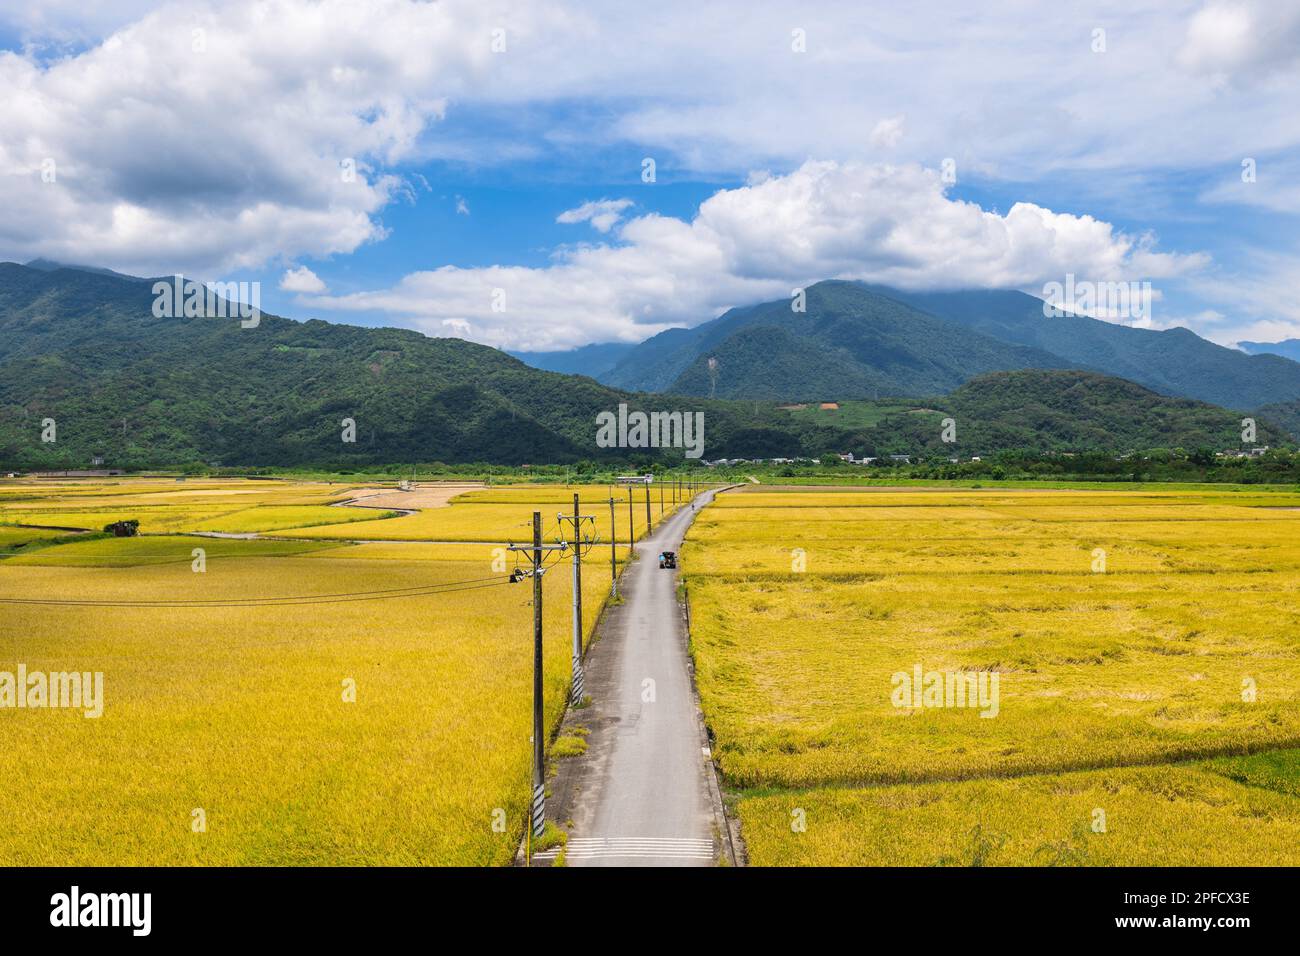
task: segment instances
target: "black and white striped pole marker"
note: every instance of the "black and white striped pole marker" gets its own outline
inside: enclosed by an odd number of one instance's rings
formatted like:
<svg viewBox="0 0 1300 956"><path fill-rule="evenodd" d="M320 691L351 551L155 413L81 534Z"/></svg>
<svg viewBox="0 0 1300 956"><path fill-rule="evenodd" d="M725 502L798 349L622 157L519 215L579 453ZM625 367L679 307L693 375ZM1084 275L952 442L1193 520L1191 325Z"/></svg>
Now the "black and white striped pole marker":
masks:
<svg viewBox="0 0 1300 956"><path fill-rule="evenodd" d="M571 701L572 705L577 706L581 704L585 694L583 671L581 657L574 656L572 660L572 682Z"/></svg>
<svg viewBox="0 0 1300 956"><path fill-rule="evenodd" d="M531 822L532 834L535 839L539 839L543 836L545 820L545 784L534 783L531 811Z"/></svg>

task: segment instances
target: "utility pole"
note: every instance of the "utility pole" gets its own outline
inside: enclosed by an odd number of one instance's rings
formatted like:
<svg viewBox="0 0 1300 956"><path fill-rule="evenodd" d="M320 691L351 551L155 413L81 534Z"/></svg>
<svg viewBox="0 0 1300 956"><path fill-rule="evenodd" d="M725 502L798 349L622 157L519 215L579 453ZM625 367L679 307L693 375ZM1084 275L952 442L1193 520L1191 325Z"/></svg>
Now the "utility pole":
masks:
<svg viewBox="0 0 1300 956"><path fill-rule="evenodd" d="M534 632L533 679L532 792L530 816L532 836L540 838L543 834L545 819L545 791L543 679L543 631L542 556L545 551L564 550L568 544L542 545L541 513L535 510L533 518L533 544L520 546L511 544L507 550L531 553L533 589Z"/></svg>
<svg viewBox="0 0 1300 956"><path fill-rule="evenodd" d="M650 533L652 523L650 487L649 480L645 485L645 505L647 524L647 534Z"/></svg>
<svg viewBox="0 0 1300 956"><path fill-rule="evenodd" d="M615 500L611 492L609 501L611 524L611 597L617 597L616 545L616 531Z"/></svg>
<svg viewBox="0 0 1300 956"><path fill-rule="evenodd" d="M535 512L533 518L533 548L532 553L533 571L534 639L533 682L533 717L532 830L533 836L539 838L543 835L545 816L545 793L543 686L543 605L541 513Z"/></svg>
<svg viewBox="0 0 1300 956"><path fill-rule="evenodd" d="M562 514L556 516L559 522L570 521L573 527L573 639L571 681L571 701L575 706L581 703L584 695L584 685L582 664L583 648L582 644L583 632L581 576L581 526L584 521L594 522L594 516L581 516L579 506L579 493L573 493L573 513L570 517Z"/></svg>
<svg viewBox="0 0 1300 956"><path fill-rule="evenodd" d="M634 520L633 511L633 490L629 485L628 490L629 526L629 546L632 547L635 541Z"/></svg>
<svg viewBox="0 0 1300 956"><path fill-rule="evenodd" d="M664 493L662 481L659 485L660 510L661 518L664 513Z"/></svg>

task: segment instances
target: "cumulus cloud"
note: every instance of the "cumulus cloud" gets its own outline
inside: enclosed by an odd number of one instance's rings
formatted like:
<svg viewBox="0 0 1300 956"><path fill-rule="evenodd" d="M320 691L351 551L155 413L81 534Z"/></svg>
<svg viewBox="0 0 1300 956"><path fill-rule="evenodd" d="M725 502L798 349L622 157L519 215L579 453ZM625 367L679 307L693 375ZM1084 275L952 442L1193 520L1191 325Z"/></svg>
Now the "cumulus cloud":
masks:
<svg viewBox="0 0 1300 956"><path fill-rule="evenodd" d="M1263 74L1300 65L1300 8L1293 4L1268 2L1264 0L1234 0L1209 3L1195 14L1188 24L1183 44L1178 53L1178 62L1189 71L1233 78Z"/></svg>
<svg viewBox="0 0 1300 956"><path fill-rule="evenodd" d="M873 146L890 149L898 145L903 136L903 126L905 117L900 115L880 120L873 129L869 140Z"/></svg>
<svg viewBox="0 0 1300 956"><path fill-rule="evenodd" d="M907 288L1038 287L1067 273L1091 280L1150 280L1180 275L1206 266L1206 256L1157 252L1151 236L1129 236L1092 217L1058 213L1021 202L1002 215L948 196L938 172L920 167L810 161L789 174L758 179L743 187L721 190L702 203L692 221L652 214L631 218L616 229L617 243L562 249L548 267L443 268L410 274L390 289L309 300L320 309L381 311L433 334L448 334L449 322L465 337L504 347L549 349L607 340L635 341L673 325L696 325L730 306L787 295L795 288L825 278L861 279Z"/></svg>
<svg viewBox="0 0 1300 956"><path fill-rule="evenodd" d="M556 219L557 223L568 224L588 222L600 232L606 233L621 219L623 211L634 203L629 199L619 199L615 200L604 199L596 201L589 201L575 208L564 211Z"/></svg>
<svg viewBox="0 0 1300 956"><path fill-rule="evenodd" d="M283 275L278 286L282 290L296 293L317 294L324 293L327 289L326 283L305 265L294 269L287 270Z"/></svg>
<svg viewBox="0 0 1300 956"><path fill-rule="evenodd" d="M131 0L110 4L57 0L0 9L0 23L33 47L0 54L0 258L89 262L137 274L225 274L343 255L385 238L384 208L417 198L418 164L448 158L483 169L522 158L560 160L571 175L585 175L589 156L654 155L663 180L703 175L738 183L751 168L774 172L708 200L690 220L583 206L560 215L593 225L600 244L560 250L546 268L430 269L369 296L394 318L487 341L562 345L602 338L630 339L827 276L861 277L904 285L1036 285L1065 273L1153 278L1197 268L1204 260L1158 253L1149 239L1121 234L1104 219L1140 220L1149 183L1212 170L1234 174L1243 152L1261 159L1259 188L1202 191L1203 199L1294 213L1296 200L1275 162L1300 147L1300 112L1294 110L1300 18L1292 5L1253 0L1213 0L1197 8L1155 0L1128 0L1118 20L1102 6L1013 5L972 16L962 0L936 0L922 19L906 6L811 3L799 7L807 52L792 51L788 5L758 0L738 19L730 6L666 0L629 30L625 6L606 0L170 0ZM1024 202L998 214L952 199L915 165L953 156L963 177L1044 183L1087 180L1113 204L1103 217L1067 215ZM1110 52L1090 53L1091 29L1108 23ZM484 309L496 283L508 292L506 314ZM509 52L493 55L490 35L506 28ZM345 299L308 292L330 309L349 308ZM885 155L897 164L889 174L867 164ZM839 161L800 166L810 155Z"/></svg>
<svg viewBox="0 0 1300 956"><path fill-rule="evenodd" d="M100 5L57 0L0 13L16 29L49 37L106 30L99 45L57 60L0 52L0 196L11 213L0 227L0 255L43 255L153 273L174 265L212 274L277 257L326 256L384 236L378 215L395 198L410 195L393 165L433 156L481 164L544 154L558 143L582 149L629 143L653 147L665 167L730 176L763 167L788 170L811 155L861 160L899 149L898 162L955 157L965 173L980 169L1011 179L1042 180L1066 166L1088 170L1200 167L1238 161L1242 142L1277 154L1300 145L1294 82L1223 90L1212 76L1295 65L1300 45L1300 14L1293 4L1216 0L1195 13L1165 0L1130 0L1104 60L1086 51L1100 13L1050 4L989 9L972 19L961 0L936 1L923 19L906 7L809 3L799 10L808 52L792 52L786 5L754 2L740 19L729 6L667 0L628 30L626 8L603 0L441 0L134 0ZM451 121L490 112L491 119L460 138L437 135ZM59 189L32 189L47 158L59 164ZM489 36L507 28L508 52L493 56ZM356 179L339 182L339 163L355 159ZM546 109L577 101L594 109Z"/></svg>
<svg viewBox="0 0 1300 956"><path fill-rule="evenodd" d="M191 0L162 6L81 53L45 62L31 55L0 51L0 193L6 214L0 218L0 258L41 257L98 263L130 272L220 274L257 267L271 260L345 253L386 236L377 214L394 199L411 193L393 167L417 155L421 137L444 116L448 97L481 83L491 67L490 37L506 4L458 1L430 4L398 0L238 0L217 4ZM549 12L543 3L512 11L508 19L516 36L526 36Z"/></svg>

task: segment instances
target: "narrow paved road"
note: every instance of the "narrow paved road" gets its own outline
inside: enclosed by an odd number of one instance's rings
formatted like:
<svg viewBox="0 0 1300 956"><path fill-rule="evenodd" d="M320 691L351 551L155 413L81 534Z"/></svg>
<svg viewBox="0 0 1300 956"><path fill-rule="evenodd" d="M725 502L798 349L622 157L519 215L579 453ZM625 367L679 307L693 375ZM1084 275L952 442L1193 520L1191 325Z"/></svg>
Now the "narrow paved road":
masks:
<svg viewBox="0 0 1300 956"><path fill-rule="evenodd" d="M620 588L625 604L609 611L600 638L586 658L586 687L594 702L570 718L589 729L587 754L564 762L554 783L556 816L561 823L573 820L565 855L568 865L710 865L718 854L712 774L690 674L685 631L676 596L677 572L658 569L658 553L678 549L695 513L711 500L714 492L705 492L697 499L694 513L688 505L635 547L639 558L624 571Z"/></svg>

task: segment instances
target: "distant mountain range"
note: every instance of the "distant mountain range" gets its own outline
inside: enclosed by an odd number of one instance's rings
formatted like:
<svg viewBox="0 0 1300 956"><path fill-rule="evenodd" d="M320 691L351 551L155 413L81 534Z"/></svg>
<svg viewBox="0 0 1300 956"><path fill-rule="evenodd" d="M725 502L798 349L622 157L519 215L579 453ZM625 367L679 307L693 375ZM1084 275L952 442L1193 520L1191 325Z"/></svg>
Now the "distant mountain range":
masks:
<svg viewBox="0 0 1300 956"><path fill-rule="evenodd" d="M1266 354L1272 354L1295 360L1300 362L1300 339L1293 338L1274 343L1261 343L1249 341L1241 341L1237 343L1240 348L1251 355Z"/></svg>
<svg viewBox="0 0 1300 956"><path fill-rule="evenodd" d="M668 330L631 349L603 372L592 366L586 373L616 388L689 395L793 401L884 397L915 397L946 393L975 376L998 370L1073 368L1122 377L1166 395L1187 397L1243 411L1300 399L1300 363L1276 354L1249 354L1212 343L1181 327L1162 331L1135 328L1082 316L1044 317L1042 300L1016 291L915 293L845 281L825 281L806 289L806 312L794 311L790 298L736 309L693 328ZM552 352L547 359L552 368L560 359Z"/></svg>
<svg viewBox="0 0 1300 956"><path fill-rule="evenodd" d="M1071 363L1039 349L1006 343L925 313L853 283L828 281L806 289L805 311L794 311L788 299L736 309L691 330L672 330L647 340L599 379L615 387L700 396L798 401L822 398L916 397L947 392L973 377L987 372L1031 368L1067 368Z"/></svg>
<svg viewBox="0 0 1300 956"><path fill-rule="evenodd" d="M1082 316L1044 317L1042 300L1017 291L977 291L942 293L910 293L887 289L887 294L919 309L1003 341L1040 348L1066 360L1073 367L1091 369L1137 382L1163 394L1187 397L1240 410L1252 410L1268 403L1300 399L1300 363L1272 354L1251 355L1209 342L1183 327L1160 331L1136 328Z"/></svg>
<svg viewBox="0 0 1300 956"><path fill-rule="evenodd" d="M632 343L598 343L569 350L543 352L507 351L510 355L535 368L567 374L580 374L599 379L637 346Z"/></svg>
<svg viewBox="0 0 1300 956"><path fill-rule="evenodd" d="M1063 367L1067 362L1036 346L1009 343L852 283L823 283L809 290L807 313L787 317L788 301L738 309L699 329L665 333L629 350L603 378L637 381L625 391L584 376L537 370L498 350L452 338L430 338L416 332L262 316L257 328L241 328L237 319L154 317L152 282L94 269L0 263L0 468L85 467L99 454L113 466L142 468L196 464L344 467L415 462L543 463L682 460L681 450L597 448L596 416L626 403L631 409L702 412L706 415L705 457L791 457L839 451L971 455L999 450L1124 450L1157 447L1236 447L1240 413L1154 392L1120 379ZM858 428L782 408L766 398L847 396L846 391L867 397L917 394L915 403L883 402ZM958 443L941 442L939 418L957 419ZM1258 442L1276 444L1286 437L1264 420ZM680 392L672 396L635 392L644 382ZM1271 421L1300 420L1284 401ZM356 442L341 441L345 418L355 422ZM41 441L46 418L56 422L56 441ZM1295 364L1272 356L1240 359Z"/></svg>

